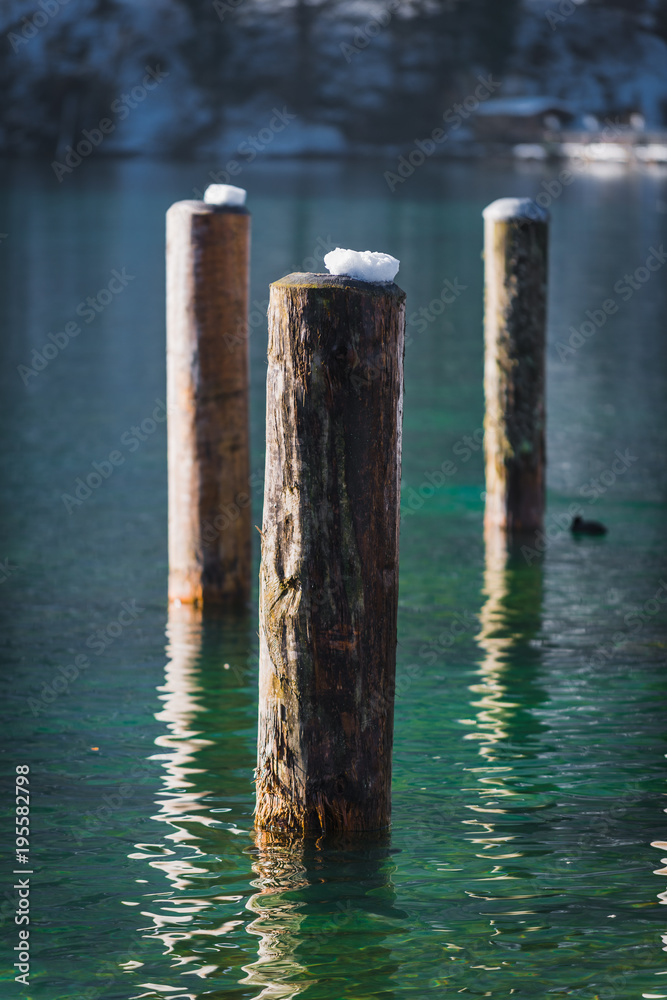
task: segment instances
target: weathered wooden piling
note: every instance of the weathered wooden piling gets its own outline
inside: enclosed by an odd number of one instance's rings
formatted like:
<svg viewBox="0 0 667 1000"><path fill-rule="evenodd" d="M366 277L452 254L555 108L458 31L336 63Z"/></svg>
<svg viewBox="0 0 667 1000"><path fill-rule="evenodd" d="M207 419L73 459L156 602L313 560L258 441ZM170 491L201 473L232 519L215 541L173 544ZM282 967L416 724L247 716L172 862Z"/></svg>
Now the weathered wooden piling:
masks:
<svg viewBox="0 0 667 1000"><path fill-rule="evenodd" d="M507 199L496 200L484 210L485 232L485 359L484 382L486 405L484 442L486 477L486 498L485 521L515 534L542 528L545 497L545 344L547 276L548 213L530 199Z"/></svg>
<svg viewBox="0 0 667 1000"><path fill-rule="evenodd" d="M173 204L167 214L167 366L169 526L169 598L188 604L242 605L249 599L251 579L251 521L249 484L248 353L247 328L249 267L250 215L243 206L218 205L189 200Z"/></svg>
<svg viewBox="0 0 667 1000"><path fill-rule="evenodd" d="M260 682L256 825L260 828L321 832L382 829L390 822L397 607L405 294L392 282L368 282L340 276L296 273L272 284L270 292L266 439L266 472L260 584Z"/></svg>

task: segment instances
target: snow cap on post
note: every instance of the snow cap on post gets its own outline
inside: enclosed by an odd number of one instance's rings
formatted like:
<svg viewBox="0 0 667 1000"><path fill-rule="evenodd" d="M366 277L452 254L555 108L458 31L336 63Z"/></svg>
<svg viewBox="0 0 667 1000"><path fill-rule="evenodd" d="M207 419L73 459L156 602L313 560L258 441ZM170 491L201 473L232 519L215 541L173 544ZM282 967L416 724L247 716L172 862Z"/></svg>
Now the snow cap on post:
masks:
<svg viewBox="0 0 667 1000"><path fill-rule="evenodd" d="M245 189L231 185L223 184L213 184L208 186L204 194L204 202L211 205L235 207L241 207L245 205L247 193Z"/></svg>
<svg viewBox="0 0 667 1000"><path fill-rule="evenodd" d="M523 218L539 222L549 222L549 212L535 201L528 198L501 198L488 205L482 213L485 220L497 222Z"/></svg>
<svg viewBox="0 0 667 1000"><path fill-rule="evenodd" d="M381 252L359 251L337 248L325 255L324 262L327 269L332 275L346 276L369 282L392 282L400 267L400 261L390 255Z"/></svg>

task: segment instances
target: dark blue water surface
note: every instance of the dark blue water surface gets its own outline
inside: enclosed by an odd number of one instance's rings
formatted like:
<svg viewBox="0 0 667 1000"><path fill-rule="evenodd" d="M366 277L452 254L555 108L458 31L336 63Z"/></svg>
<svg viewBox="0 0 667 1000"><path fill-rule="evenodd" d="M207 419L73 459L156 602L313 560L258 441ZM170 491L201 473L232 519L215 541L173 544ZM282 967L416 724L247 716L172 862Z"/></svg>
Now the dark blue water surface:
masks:
<svg viewBox="0 0 667 1000"><path fill-rule="evenodd" d="M667 550L665 524L667 413L667 266L637 272L667 238L667 172L604 167L583 170L552 204L548 378L548 540L539 551L505 554L483 539L482 395L482 208L500 195L537 195L550 168L471 164L424 165L392 195L381 175L392 164L256 163L243 176L253 217L252 470L262 473L267 284L334 245L383 250L401 258L398 280L408 293L401 577L392 831L384 835L305 843L252 833L257 670L256 592L247 619L198 618L167 607L164 298L164 212L206 182L210 165L110 162L92 157L59 184L47 164L11 164L0 168L0 321L2 325L2 652L3 770L9 791L2 826L2 996L44 1000L198 1000L217 997L327 1000L440 996L628 998L667 997L666 832ZM30 767L30 986L15 983L14 775L24 763ZM607 538L575 540L564 527L573 502L610 527ZM95 462L109 474L78 503L77 481L95 471ZM618 306L590 336L585 335L606 299ZM113 270L124 278L100 312L85 302L106 300ZM440 309L444 281L457 288L455 301ZM261 489L253 497L254 522L261 523ZM112 451L124 460L107 472Z"/></svg>

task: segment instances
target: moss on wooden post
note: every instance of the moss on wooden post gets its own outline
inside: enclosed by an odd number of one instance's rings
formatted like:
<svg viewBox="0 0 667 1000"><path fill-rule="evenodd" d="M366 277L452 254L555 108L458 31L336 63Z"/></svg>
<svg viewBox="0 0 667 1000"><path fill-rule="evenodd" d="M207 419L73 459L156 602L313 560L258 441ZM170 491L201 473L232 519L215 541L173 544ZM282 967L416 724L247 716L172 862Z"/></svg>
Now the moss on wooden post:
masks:
<svg viewBox="0 0 667 1000"><path fill-rule="evenodd" d="M175 203L167 212L167 376L169 499L169 599L186 603L234 606L248 602L251 580L251 516L250 512L247 330L250 216L245 208L220 207L195 200Z"/></svg>
<svg viewBox="0 0 667 1000"><path fill-rule="evenodd" d="M540 530L543 522L545 487L545 344L547 273L548 213L530 199L501 199L485 208L485 360L484 383L486 403L485 430L486 504L485 521L513 533Z"/></svg>
<svg viewBox="0 0 667 1000"><path fill-rule="evenodd" d="M394 283L373 283L324 274L292 274L270 286L265 491L260 580L260 688L256 825L262 829L310 831L374 830L388 826L390 819L397 606L405 295Z"/></svg>

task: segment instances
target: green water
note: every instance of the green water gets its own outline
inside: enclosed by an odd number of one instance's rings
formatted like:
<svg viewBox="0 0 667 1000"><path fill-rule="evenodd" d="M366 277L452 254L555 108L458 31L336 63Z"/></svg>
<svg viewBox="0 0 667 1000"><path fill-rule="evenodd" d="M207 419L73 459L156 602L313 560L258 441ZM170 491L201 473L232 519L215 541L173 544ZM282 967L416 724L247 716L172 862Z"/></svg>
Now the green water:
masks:
<svg viewBox="0 0 667 1000"><path fill-rule="evenodd" d="M2 560L2 752L7 794L2 823L2 998L95 1000L305 997L320 1000L439 996L629 998L667 996L665 889L667 741L665 727L666 580L667 264L627 298L613 287L667 240L667 173L608 168L580 174L553 204L548 368L549 542L543 556L500 558L483 548L483 466L478 445L482 416L482 207L496 197L539 193L547 169L475 165L424 166L391 197L381 176L387 165L257 164L244 175L253 217L253 298L261 315L269 281L301 266L322 242L387 251L399 257L410 317L438 297L446 278L458 289L454 303L422 323L411 319L406 360L403 521L392 829L388 835L304 844L254 839L252 825L257 663L257 619L192 622L166 613L166 425L151 416L164 398L164 211L205 183L209 166L91 160L58 185L47 164L5 164L0 174L0 312L2 327ZM31 985L15 983L13 774L21 763L31 767ZM251 329L253 470L261 474L266 334L261 316ZM607 538L576 541L555 520L577 501L610 528ZM619 308L564 362L558 347L609 297ZM80 505L61 500L115 450L124 459ZM82 328L35 376L17 371L72 321ZM126 284L89 323L75 310L125 268ZM254 521L261 520L261 489L253 497ZM442 486L428 482L449 461ZM68 664L88 659L76 677Z"/></svg>

